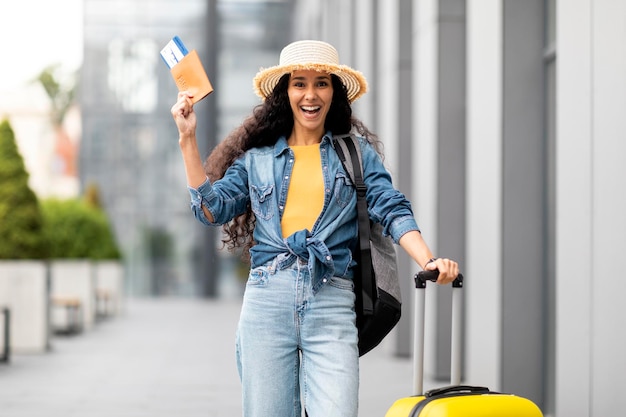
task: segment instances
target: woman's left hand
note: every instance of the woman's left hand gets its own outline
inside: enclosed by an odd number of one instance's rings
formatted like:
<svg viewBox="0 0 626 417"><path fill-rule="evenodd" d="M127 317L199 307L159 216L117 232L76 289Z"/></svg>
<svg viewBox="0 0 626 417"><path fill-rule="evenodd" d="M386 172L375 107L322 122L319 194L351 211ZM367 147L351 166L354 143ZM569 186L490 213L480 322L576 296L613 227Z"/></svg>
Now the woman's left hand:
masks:
<svg viewBox="0 0 626 417"><path fill-rule="evenodd" d="M445 285L450 283L456 279L459 273L458 263L450 259L446 258L436 258L435 260L430 262L425 265L425 270L439 270L439 275L437 280L437 284Z"/></svg>

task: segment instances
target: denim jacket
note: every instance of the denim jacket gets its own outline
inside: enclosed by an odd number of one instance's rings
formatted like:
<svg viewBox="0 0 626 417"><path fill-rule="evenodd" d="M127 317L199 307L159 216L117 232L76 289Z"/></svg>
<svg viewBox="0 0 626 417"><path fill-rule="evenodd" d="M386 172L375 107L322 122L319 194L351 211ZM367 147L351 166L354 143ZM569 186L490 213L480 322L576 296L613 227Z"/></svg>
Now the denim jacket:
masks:
<svg viewBox="0 0 626 417"><path fill-rule="evenodd" d="M313 291L317 292L332 276L351 278L354 264L350 250L356 245L357 229L356 192L351 181L334 149L332 135L329 131L322 139L320 146L325 195L323 208L311 231L301 230L284 239L281 230L281 218L283 214L294 161L293 151L289 147L285 137L279 138L275 145L251 149L229 167L223 178L211 184L208 179L196 189L188 187L191 197L191 209L198 220L207 225L218 225L225 224L238 215L244 213L249 202L256 218L254 233L255 244L250 251L252 269L276 260L278 269L286 268L298 258L306 261L313 281ZM364 180L367 187L366 197L370 219L383 225L383 234L391 236L396 243L407 232L418 229L409 200L392 186L391 176L385 168L379 155L365 139L359 138L362 153ZM200 206L206 207L213 216L214 222L209 222Z"/></svg>

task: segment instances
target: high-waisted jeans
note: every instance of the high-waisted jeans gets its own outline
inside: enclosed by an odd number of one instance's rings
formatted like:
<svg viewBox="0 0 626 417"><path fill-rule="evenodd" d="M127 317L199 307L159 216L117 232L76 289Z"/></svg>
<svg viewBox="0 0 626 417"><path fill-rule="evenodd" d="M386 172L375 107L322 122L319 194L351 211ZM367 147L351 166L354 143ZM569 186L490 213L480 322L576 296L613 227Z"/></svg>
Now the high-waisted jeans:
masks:
<svg viewBox="0 0 626 417"><path fill-rule="evenodd" d="M357 335L355 323L353 281L348 279L333 278L314 295L311 288L311 278L305 263L298 260L284 270L277 270L273 264L251 270L245 292L237 334L237 363L242 383L244 417L301 417L302 401L309 417L357 417L359 381Z"/></svg>

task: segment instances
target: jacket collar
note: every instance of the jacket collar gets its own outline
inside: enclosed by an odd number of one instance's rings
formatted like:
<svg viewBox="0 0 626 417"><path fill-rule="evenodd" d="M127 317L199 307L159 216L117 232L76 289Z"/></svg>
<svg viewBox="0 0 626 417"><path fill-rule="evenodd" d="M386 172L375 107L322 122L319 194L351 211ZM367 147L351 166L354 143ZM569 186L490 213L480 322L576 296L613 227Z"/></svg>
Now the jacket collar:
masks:
<svg viewBox="0 0 626 417"><path fill-rule="evenodd" d="M274 147L274 156L277 157L281 156L284 152L288 150L289 146L287 142L287 138L285 136L281 136L277 141ZM322 138L321 143L322 145L328 142L334 147L332 131L327 131Z"/></svg>

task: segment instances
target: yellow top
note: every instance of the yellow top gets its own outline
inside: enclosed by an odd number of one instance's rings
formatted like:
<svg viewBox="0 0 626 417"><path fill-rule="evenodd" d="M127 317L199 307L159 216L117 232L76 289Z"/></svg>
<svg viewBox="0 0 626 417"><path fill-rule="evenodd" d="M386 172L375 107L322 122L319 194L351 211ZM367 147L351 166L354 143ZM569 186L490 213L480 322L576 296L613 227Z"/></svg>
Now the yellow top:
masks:
<svg viewBox="0 0 626 417"><path fill-rule="evenodd" d="M311 231L322 210L324 202L324 185L319 144L304 146L291 146L295 156L295 160L281 224L284 239L297 231L305 229Z"/></svg>

